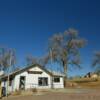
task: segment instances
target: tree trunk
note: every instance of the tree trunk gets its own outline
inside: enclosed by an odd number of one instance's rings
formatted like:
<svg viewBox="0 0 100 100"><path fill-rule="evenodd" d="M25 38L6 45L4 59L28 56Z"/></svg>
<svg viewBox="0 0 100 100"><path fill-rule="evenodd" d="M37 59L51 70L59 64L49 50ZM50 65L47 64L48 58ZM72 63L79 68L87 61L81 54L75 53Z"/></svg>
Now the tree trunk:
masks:
<svg viewBox="0 0 100 100"><path fill-rule="evenodd" d="M64 64L64 89L66 87L67 79L67 64Z"/></svg>
<svg viewBox="0 0 100 100"><path fill-rule="evenodd" d="M0 81L0 100L2 97L2 91L1 80Z"/></svg>
<svg viewBox="0 0 100 100"><path fill-rule="evenodd" d="M9 94L9 75L8 73L7 83L7 87L6 96L10 95Z"/></svg>

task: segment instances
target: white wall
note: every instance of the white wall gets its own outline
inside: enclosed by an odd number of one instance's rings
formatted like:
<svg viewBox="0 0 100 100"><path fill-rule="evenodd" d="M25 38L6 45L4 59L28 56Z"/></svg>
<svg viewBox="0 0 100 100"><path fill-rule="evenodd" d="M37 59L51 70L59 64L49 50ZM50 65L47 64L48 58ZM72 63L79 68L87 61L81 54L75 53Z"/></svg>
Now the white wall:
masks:
<svg viewBox="0 0 100 100"><path fill-rule="evenodd" d="M51 81L50 83L51 79L50 81L50 75L48 74L44 71L38 67L33 67L35 68L32 68L28 71L42 71L42 74L30 74L26 71L20 74L15 76L14 84L15 82L14 86L14 90L19 89L19 86L20 76L26 76L25 89L34 88L51 88ZM48 79L48 86L38 86L38 77L47 77Z"/></svg>
<svg viewBox="0 0 100 100"><path fill-rule="evenodd" d="M12 86L9 86L7 91L7 82L7 81L2 81L1 86L1 87L5 87L6 89L6 91L10 92L12 92L13 91ZM8 91L8 90L9 90L10 91Z"/></svg>
<svg viewBox="0 0 100 100"><path fill-rule="evenodd" d="M20 74L16 75L13 81L13 87L9 87L10 91L12 91L19 90L20 76L25 76L26 77L25 84L25 89L36 88L41 88L39 89L43 88L41 89L45 88L43 89L50 88L52 87L51 84L52 86L52 77L43 70L41 69L37 66L32 68L28 71L42 71L42 74L30 74L26 71ZM41 77L47 77L48 79L48 86L39 86L38 83L38 78ZM53 80L53 87L54 88L64 88L64 84L62 83L64 83L63 79L65 78L61 77L60 78L60 82L59 83L55 83ZM4 86L4 84L2 81L2 86ZM7 88L7 83L6 86Z"/></svg>
<svg viewBox="0 0 100 100"><path fill-rule="evenodd" d="M53 88L64 88L64 78L62 77L60 77L60 82L54 82L53 80Z"/></svg>

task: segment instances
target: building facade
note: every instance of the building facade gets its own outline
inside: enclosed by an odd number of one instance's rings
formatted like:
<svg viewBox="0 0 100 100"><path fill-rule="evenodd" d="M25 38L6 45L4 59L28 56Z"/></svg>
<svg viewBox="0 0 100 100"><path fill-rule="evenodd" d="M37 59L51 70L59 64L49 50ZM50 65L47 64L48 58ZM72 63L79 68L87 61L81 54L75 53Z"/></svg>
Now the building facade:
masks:
<svg viewBox="0 0 100 100"><path fill-rule="evenodd" d="M57 88L64 88L64 75L59 73L53 72L51 72L47 70L39 65L33 65L31 66L30 66L21 70L19 70L10 74L9 77L9 89L10 93L12 91L18 90L22 89L20 90L25 90L34 88L41 89ZM8 80L7 76L3 76L5 77L2 77L2 87L8 88L7 87L7 78Z"/></svg>

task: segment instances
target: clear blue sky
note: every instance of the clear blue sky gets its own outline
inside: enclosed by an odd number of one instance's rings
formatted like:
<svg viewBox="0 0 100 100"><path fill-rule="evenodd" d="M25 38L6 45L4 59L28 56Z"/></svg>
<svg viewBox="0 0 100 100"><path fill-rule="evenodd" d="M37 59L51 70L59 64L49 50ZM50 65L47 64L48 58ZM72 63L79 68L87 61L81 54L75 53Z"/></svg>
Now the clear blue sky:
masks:
<svg viewBox="0 0 100 100"><path fill-rule="evenodd" d="M50 36L57 32L62 32L70 27L75 28L80 31L80 36L85 38L88 40L88 44L85 48L81 50L81 56L83 60L82 62L83 68L84 66L83 70L74 70L71 72L69 72L69 75L72 75L83 74L91 70L90 65L91 67L92 56L94 51L100 50L100 44L99 46L100 36L100 0L0 0L0 45L3 45L7 47L16 49L16 51L18 63L17 65L22 66L26 64L25 59L28 54L31 54L35 56L41 56L45 54L47 45L47 42Z"/></svg>

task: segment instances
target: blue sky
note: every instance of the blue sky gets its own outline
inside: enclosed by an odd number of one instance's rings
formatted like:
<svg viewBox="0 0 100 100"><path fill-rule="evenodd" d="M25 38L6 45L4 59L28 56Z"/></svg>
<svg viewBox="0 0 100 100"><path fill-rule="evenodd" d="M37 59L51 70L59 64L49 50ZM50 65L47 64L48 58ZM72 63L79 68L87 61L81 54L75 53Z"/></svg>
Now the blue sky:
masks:
<svg viewBox="0 0 100 100"><path fill-rule="evenodd" d="M26 60L25 59L28 54L32 54L33 56L37 56L39 57L45 54L47 46L47 42L50 37L55 33L58 32L62 32L67 29L71 27L72 28L76 28L79 32L81 37L85 38L88 40L88 44L84 47L86 48L81 49L81 54L83 70L73 70L69 72L69 75L78 75L83 74L93 69L89 68L91 67L92 58L94 51L96 51L100 50L99 40L100 34L100 1L98 0L0 0L0 45L2 45L6 47L13 48L16 50L17 59L18 63L17 64L18 66L22 66L26 64Z"/></svg>

